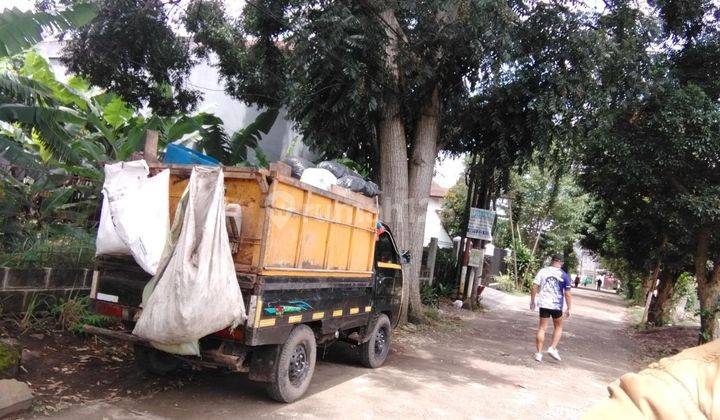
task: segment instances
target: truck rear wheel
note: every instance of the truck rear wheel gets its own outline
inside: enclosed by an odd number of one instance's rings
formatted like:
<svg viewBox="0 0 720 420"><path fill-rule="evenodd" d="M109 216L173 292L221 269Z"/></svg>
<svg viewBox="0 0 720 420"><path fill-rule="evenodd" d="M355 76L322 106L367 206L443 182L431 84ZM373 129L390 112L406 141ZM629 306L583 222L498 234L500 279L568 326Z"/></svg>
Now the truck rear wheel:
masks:
<svg viewBox="0 0 720 420"><path fill-rule="evenodd" d="M392 328L388 317L384 314L380 314L376 319L371 330L369 340L360 345L360 354L361 362L365 367L372 368L376 368L382 366L388 357L391 340Z"/></svg>
<svg viewBox="0 0 720 420"><path fill-rule="evenodd" d="M271 398L277 401L289 403L295 401L305 393L313 376L316 360L316 340L312 329L305 325L298 325L293 329L285 343L281 345L277 362L274 368L272 381L268 385L268 392Z"/></svg>
<svg viewBox="0 0 720 420"><path fill-rule="evenodd" d="M163 376L177 369L180 365L180 361L176 358L167 353L163 352L159 350L141 345L134 345L134 355L136 365L143 370L153 374Z"/></svg>

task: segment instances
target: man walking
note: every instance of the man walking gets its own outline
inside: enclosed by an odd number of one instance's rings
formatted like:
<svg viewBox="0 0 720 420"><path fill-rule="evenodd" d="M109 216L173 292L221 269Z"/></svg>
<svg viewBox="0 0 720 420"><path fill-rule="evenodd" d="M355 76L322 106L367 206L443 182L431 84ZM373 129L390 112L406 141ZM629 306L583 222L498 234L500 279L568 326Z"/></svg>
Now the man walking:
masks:
<svg viewBox="0 0 720 420"><path fill-rule="evenodd" d="M551 345L546 352L557 360L561 360L557 347L562 334L563 322L563 307L566 301L565 319L569 317L572 302L570 293L571 287L571 281L569 275L561 269L564 259L562 255L553 255L551 265L540 270L534 279L531 294L530 310L536 310L536 295L539 309L539 324L536 339L536 352L534 357L537 362L542 361L542 350L549 317L553 318L553 332Z"/></svg>

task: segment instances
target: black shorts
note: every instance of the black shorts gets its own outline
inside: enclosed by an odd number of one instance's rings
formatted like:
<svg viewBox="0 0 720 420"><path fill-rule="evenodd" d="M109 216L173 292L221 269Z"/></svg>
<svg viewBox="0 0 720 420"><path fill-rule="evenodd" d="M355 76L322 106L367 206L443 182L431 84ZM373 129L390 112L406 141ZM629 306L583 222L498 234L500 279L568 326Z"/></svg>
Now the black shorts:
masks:
<svg viewBox="0 0 720 420"><path fill-rule="evenodd" d="M560 318L563 314L563 310L557 310L545 308L540 308L539 310L539 314L540 318L548 318L552 317L554 319Z"/></svg>

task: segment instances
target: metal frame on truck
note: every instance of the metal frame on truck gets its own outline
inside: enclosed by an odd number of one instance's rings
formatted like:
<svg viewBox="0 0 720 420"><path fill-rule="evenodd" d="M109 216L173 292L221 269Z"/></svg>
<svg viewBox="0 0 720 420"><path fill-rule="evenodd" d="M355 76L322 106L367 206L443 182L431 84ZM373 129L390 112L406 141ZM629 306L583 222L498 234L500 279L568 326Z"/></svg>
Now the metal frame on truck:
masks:
<svg viewBox="0 0 720 420"><path fill-rule="evenodd" d="M202 358L179 357L160 352L129 332L139 315L142 290L151 277L126 257L104 256L98 258L91 294L97 312L123 319L126 327L122 332L87 326L86 331L136 342L137 361L144 367L161 372L173 367L180 360L190 363L248 372L251 379L267 382L270 395L276 400L290 402L303 395L312 377L317 345L325 345L337 340L348 341L360 347L361 362L368 367L377 367L383 364L388 353L393 326L398 322L402 288L401 256L386 225L382 231L377 230L378 210L377 201L345 190L324 191L274 171L224 167L226 203L240 206L242 210L241 227L230 239L237 273L248 313L247 324L232 331L223 330L201 339ZM184 190L192 167L183 165L155 165L154 171L170 167L170 218Z"/></svg>

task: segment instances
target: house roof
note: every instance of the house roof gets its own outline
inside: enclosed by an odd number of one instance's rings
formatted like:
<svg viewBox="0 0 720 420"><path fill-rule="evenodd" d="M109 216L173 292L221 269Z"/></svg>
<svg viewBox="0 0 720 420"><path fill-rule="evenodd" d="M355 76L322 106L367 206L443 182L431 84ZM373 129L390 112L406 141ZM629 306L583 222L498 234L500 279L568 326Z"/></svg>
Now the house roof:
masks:
<svg viewBox="0 0 720 420"><path fill-rule="evenodd" d="M430 193L430 197L444 198L447 193L448 189L444 188L439 185L434 181L433 181L431 186Z"/></svg>

